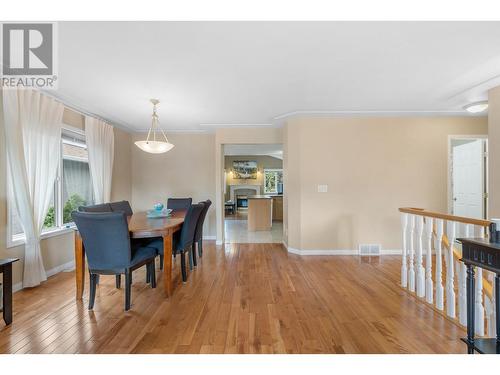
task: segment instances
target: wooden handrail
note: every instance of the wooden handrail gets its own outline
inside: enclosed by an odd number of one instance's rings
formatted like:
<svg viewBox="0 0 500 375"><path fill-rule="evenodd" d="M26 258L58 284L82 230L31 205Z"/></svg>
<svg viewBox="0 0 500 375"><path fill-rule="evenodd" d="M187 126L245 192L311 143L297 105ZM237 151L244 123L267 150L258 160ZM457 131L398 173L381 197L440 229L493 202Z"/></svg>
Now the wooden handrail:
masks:
<svg viewBox="0 0 500 375"><path fill-rule="evenodd" d="M470 218L440 213L425 210L425 209L420 208L404 207L399 209L400 212L405 213L422 216L430 217L444 220L457 222L485 227L489 226L491 222L488 220Z"/></svg>

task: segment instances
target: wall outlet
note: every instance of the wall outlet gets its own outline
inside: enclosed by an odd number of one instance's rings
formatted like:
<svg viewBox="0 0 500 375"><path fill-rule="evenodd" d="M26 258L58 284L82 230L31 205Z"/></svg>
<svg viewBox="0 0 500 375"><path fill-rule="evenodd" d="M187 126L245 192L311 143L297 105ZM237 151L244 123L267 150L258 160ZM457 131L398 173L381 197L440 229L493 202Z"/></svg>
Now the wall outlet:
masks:
<svg viewBox="0 0 500 375"><path fill-rule="evenodd" d="M318 188L317 189L319 193L326 193L328 190L328 185L318 185Z"/></svg>

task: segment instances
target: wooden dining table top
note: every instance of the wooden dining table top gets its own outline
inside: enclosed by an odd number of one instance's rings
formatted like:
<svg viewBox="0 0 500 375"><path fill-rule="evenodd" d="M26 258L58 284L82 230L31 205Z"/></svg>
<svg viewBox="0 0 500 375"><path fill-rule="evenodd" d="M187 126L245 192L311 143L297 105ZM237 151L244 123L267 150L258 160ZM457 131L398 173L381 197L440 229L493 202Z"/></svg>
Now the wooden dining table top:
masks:
<svg viewBox="0 0 500 375"><path fill-rule="evenodd" d="M161 218L147 218L147 212L138 212L128 217L128 224L131 237L136 238L153 237L160 236L171 229L176 228L182 225L184 221L186 213L186 210L173 210L169 217Z"/></svg>

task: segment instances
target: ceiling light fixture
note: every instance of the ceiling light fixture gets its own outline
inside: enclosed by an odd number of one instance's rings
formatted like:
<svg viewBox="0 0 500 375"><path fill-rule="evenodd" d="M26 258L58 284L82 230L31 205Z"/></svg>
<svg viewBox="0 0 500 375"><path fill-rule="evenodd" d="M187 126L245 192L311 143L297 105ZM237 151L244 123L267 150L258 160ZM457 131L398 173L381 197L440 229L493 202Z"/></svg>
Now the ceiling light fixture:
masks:
<svg viewBox="0 0 500 375"><path fill-rule="evenodd" d="M159 100L155 99L150 100L153 105L152 123L145 141L136 141L134 144L142 150L146 152L155 154L164 153L172 149L175 146L169 142L164 132L159 125L159 121L158 116L156 112L156 107L159 103ZM158 128L163 136L164 140L157 140L156 137L157 130ZM152 141L150 139L152 134Z"/></svg>
<svg viewBox="0 0 500 375"><path fill-rule="evenodd" d="M484 112L487 108L488 110L488 102L486 101L479 101L481 102L477 102L471 103L465 106L464 107L465 110L470 113L479 113Z"/></svg>

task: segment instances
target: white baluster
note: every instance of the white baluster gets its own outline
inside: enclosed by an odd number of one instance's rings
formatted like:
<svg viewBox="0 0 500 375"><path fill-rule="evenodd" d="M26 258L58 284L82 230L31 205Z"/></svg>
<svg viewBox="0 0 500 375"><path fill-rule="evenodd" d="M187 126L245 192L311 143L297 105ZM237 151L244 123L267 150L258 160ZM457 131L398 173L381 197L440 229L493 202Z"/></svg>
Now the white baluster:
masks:
<svg viewBox="0 0 500 375"><path fill-rule="evenodd" d="M416 285L417 289L416 293L418 297L425 297L425 270L422 263L423 259L423 238L424 220L423 216L418 215L416 220L417 228L416 234L417 238L416 264Z"/></svg>
<svg viewBox="0 0 500 375"><path fill-rule="evenodd" d="M459 317L459 321L463 326L467 326L467 306L466 289L466 285L467 273L465 264L457 259L456 263L458 280L458 303ZM472 236L473 230L473 226L469 224L463 224L463 238L468 238Z"/></svg>
<svg viewBox="0 0 500 375"><path fill-rule="evenodd" d="M408 218L408 213L401 213L402 238L402 255L401 278L401 286L406 289L407 285L408 279L407 254L408 248L407 244Z"/></svg>
<svg viewBox="0 0 500 375"><path fill-rule="evenodd" d="M451 317L451 318L455 318L455 302L454 279L454 273L453 250L453 244L455 240L456 232L456 223L452 221L447 221L447 229L449 244L449 249L447 249L447 261L446 284L446 291L447 311L447 315Z"/></svg>
<svg viewBox="0 0 500 375"><path fill-rule="evenodd" d="M409 237L408 241L409 249L409 259L408 286L410 291L415 292L415 280L414 257L414 244L415 222L415 215L409 215Z"/></svg>
<svg viewBox="0 0 500 375"><path fill-rule="evenodd" d="M432 277L432 248L433 226L433 219L427 216L425 219L426 253L425 281L425 290L426 302L433 304L433 289L434 289Z"/></svg>
<svg viewBox="0 0 500 375"><path fill-rule="evenodd" d="M440 310L444 310L444 291L442 281L442 249L443 227L443 219L436 219L436 247L435 245L436 253L436 307Z"/></svg>
<svg viewBox="0 0 500 375"><path fill-rule="evenodd" d="M495 295L495 285L494 276L493 272L488 274L488 279L492 284L492 297L491 299L485 296L485 308L486 312L487 322L488 337L496 337L496 318Z"/></svg>
<svg viewBox="0 0 500 375"><path fill-rule="evenodd" d="M477 335L484 336L484 319L485 311L483 305L483 271L480 267L476 267L475 278L476 276L475 283L475 332ZM484 239L484 234L483 227L480 227L479 236Z"/></svg>

